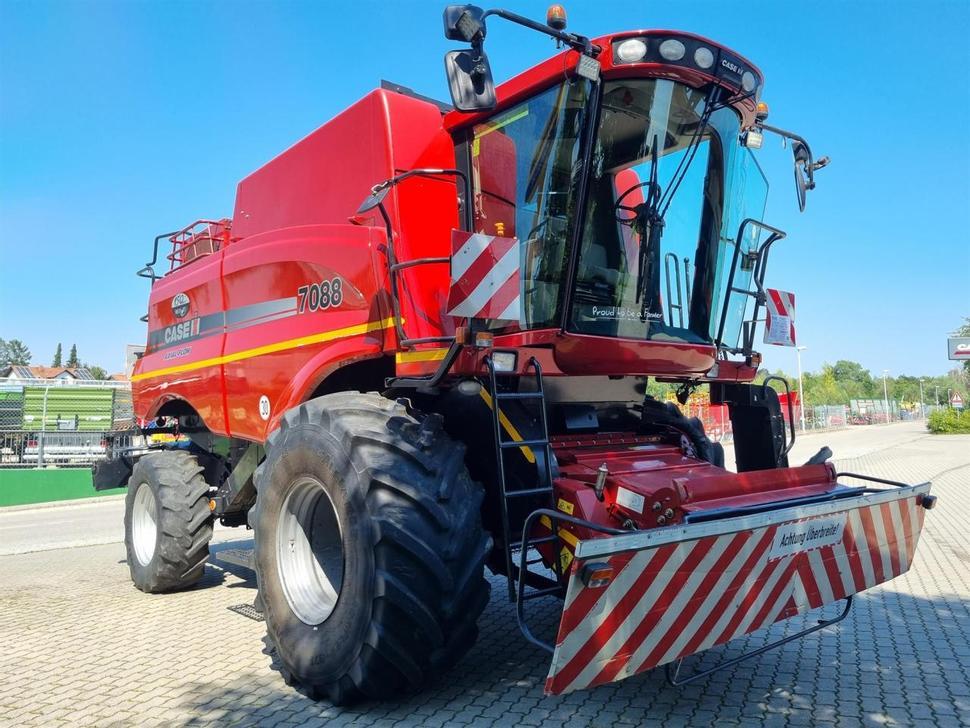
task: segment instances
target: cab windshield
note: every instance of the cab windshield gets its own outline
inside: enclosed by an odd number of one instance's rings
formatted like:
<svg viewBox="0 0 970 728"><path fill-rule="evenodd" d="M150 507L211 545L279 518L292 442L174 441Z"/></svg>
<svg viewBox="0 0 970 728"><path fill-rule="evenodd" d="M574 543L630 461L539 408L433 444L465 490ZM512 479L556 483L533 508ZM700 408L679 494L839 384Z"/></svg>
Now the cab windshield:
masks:
<svg viewBox="0 0 970 728"><path fill-rule="evenodd" d="M752 193L761 199L760 219L767 187L745 191L740 168L754 162L749 151L739 145L740 119L732 107L712 105L709 91L662 79L628 79L606 83L595 144L577 276L569 318L569 329L591 335L709 344L720 308L738 226L737 207L751 208L741 200ZM742 299L740 317L725 328L736 339L729 327L740 327L744 315Z"/></svg>
<svg viewBox="0 0 970 728"><path fill-rule="evenodd" d="M474 127L471 140L476 232L518 238L521 309L517 321L492 321L492 328L503 330L559 326L564 316L567 330L590 335L711 344L719 319L738 227L745 217L762 218L768 186L750 151L739 144L740 120L731 106L709 106L709 91L662 79L625 79L605 82L593 149L581 155L582 130L587 122L590 85L584 80L566 81ZM723 342L730 347L737 343L748 296L730 298ZM573 295L566 297L569 248L579 218L584 219ZM587 198L579 200L581 174L587 164L590 173ZM750 282L750 272L737 271L734 285L745 289ZM745 250L758 241L740 241Z"/></svg>

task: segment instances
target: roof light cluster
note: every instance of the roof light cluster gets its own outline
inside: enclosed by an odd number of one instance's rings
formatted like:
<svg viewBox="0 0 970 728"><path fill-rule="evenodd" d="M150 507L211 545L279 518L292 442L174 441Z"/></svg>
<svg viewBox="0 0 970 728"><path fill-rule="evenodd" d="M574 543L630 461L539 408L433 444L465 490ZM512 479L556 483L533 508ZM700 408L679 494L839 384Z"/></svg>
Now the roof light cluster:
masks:
<svg viewBox="0 0 970 728"><path fill-rule="evenodd" d="M658 36L652 35L626 38L613 42L614 63L618 65L633 63L658 63L688 67L711 75L746 94L754 92L761 81L758 74L751 66L739 57L723 49L706 43L702 40L686 36Z"/></svg>

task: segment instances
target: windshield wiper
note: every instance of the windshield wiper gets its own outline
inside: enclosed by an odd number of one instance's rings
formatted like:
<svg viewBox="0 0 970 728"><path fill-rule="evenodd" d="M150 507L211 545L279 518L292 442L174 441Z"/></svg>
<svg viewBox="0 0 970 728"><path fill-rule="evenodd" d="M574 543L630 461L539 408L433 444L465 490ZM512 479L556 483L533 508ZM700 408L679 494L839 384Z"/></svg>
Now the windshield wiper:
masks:
<svg viewBox="0 0 970 728"><path fill-rule="evenodd" d="M705 106L692 136L666 190L662 192L658 182L659 144L658 136L654 134L648 197L638 208L636 222L640 235L636 300L641 306L640 321L647 321L648 312L655 302L659 303L660 267L660 253L666 213L695 156L712 113L717 107L716 98L719 86L712 86L705 99ZM652 301L648 302L645 296L648 290L653 291Z"/></svg>
<svg viewBox="0 0 970 728"><path fill-rule="evenodd" d="M659 153L659 139L656 133L653 140L647 197L639 207L635 223L640 240L638 255L638 274L635 302L641 303L641 320L646 320L647 304L645 297L647 289L646 281L654 276L645 275L652 251L658 251L664 225L664 221L660 209L662 194L658 179ZM654 265L654 271L660 272Z"/></svg>

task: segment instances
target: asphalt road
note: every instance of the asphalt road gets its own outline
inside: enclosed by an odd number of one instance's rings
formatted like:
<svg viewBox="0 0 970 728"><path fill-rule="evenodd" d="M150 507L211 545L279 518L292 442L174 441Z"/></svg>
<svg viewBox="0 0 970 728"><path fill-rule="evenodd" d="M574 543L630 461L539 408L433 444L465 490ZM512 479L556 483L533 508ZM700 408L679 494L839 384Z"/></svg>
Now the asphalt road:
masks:
<svg viewBox="0 0 970 728"><path fill-rule="evenodd" d="M0 509L0 556L65 548L123 542L123 536L124 496L110 496L92 501L72 502L42 507L20 507ZM790 457L791 464L803 463L825 445L832 448L835 460L852 459L903 446L927 434L922 423L902 423L890 425L857 426L849 429L820 433L810 433L798 437ZM243 528L226 528L216 525L214 542L250 537ZM726 448L727 465L733 468L733 449L729 443Z"/></svg>
<svg viewBox="0 0 970 728"><path fill-rule="evenodd" d="M124 495L97 498L87 501L69 501L41 506L0 508L0 556L52 550L124 542ZM217 524L213 538L214 542L247 537L244 529L226 528Z"/></svg>

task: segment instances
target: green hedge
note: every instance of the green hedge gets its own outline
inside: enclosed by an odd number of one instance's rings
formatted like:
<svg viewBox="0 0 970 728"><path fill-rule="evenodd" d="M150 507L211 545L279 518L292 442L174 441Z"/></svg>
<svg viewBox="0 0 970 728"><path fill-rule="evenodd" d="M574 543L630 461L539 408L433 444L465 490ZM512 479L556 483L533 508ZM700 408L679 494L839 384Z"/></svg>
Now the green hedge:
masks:
<svg viewBox="0 0 970 728"><path fill-rule="evenodd" d="M966 409L961 411L954 409L944 409L932 412L929 417L927 425L929 430L934 433L943 434L970 434L970 409Z"/></svg>

